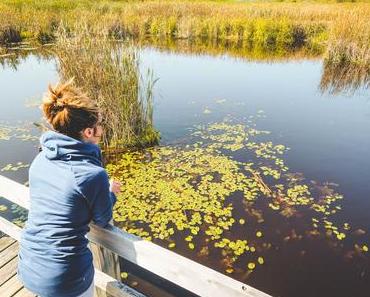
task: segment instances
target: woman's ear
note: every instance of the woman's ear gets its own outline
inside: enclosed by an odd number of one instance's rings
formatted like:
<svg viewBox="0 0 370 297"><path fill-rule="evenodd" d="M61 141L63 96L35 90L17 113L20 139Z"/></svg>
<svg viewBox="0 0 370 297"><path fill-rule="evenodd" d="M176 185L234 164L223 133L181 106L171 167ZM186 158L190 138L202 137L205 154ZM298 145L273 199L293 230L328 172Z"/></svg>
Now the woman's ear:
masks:
<svg viewBox="0 0 370 297"><path fill-rule="evenodd" d="M84 138L88 139L94 135L94 132L92 128L85 128L82 132L82 134Z"/></svg>

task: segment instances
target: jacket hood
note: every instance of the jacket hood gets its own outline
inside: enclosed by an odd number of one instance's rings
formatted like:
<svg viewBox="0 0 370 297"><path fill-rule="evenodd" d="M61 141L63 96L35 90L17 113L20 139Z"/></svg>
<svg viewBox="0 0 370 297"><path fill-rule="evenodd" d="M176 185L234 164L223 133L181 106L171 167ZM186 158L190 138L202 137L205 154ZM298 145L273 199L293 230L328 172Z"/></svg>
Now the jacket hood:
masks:
<svg viewBox="0 0 370 297"><path fill-rule="evenodd" d="M101 166L101 152L99 147L95 144L84 142L54 131L47 131L41 136L40 141L41 146L43 151L48 159L53 160L85 160L87 159L91 161L95 164Z"/></svg>

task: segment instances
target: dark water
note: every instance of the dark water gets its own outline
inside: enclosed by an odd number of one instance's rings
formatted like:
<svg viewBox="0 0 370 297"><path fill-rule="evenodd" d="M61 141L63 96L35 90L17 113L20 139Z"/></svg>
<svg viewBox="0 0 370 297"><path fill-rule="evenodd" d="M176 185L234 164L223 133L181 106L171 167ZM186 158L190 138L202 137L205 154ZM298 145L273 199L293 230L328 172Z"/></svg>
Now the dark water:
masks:
<svg viewBox="0 0 370 297"><path fill-rule="evenodd" d="M293 171L303 173L307 179L322 182L326 181L338 184L336 191L344 195L341 212L337 221L350 221L353 230L364 230L361 240L366 239L369 245L370 219L370 137L368 132L370 125L370 91L362 88L355 92L333 95L321 92L319 88L323 73L323 65L321 60L290 61L274 63L261 63L247 62L227 57L196 56L166 53L148 49L142 53L142 69L151 68L159 80L155 86L154 123L161 133L163 143L174 143L185 141L191 127L197 124L221 120L227 115L241 117L253 115L262 109L266 117L258 123L258 128L271 131L270 139L275 143L283 144L291 148L285 157L285 161ZM247 277L243 271L231 276L275 296L295 297L300 296L351 297L370 296L370 262L368 253L354 258L349 258L334 249L329 248L325 240L315 240L277 241L277 237L287 234L302 222L298 219L287 221L272 216L266 219L264 233L270 237L273 247L265 257L266 263ZM6 67L0 69L1 102L0 125L13 126L11 133L20 135L24 132L14 131L14 127L22 127L32 135L38 135L38 130L32 126L32 122L40 122L41 113L39 109L25 106L40 99L49 82L54 83L58 78L54 60L41 60L32 54L19 64L16 70ZM23 141L13 137L9 140L0 140L0 169L9 163L30 163L37 153L37 140ZM0 173L21 182L27 182L27 168L22 168L16 171L4 171ZM215 269L220 269L217 259L199 260ZM196 260L196 256L190 251L180 247L178 252ZM357 242L354 234L345 245L352 246Z"/></svg>

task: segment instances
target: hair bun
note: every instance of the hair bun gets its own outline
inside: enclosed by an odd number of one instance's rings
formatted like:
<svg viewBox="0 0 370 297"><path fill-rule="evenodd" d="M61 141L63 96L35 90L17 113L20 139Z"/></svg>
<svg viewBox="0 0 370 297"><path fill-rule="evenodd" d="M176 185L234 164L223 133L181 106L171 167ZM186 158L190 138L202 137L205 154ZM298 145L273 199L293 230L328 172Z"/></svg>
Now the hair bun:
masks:
<svg viewBox="0 0 370 297"><path fill-rule="evenodd" d="M56 131L73 137L80 140L80 132L85 128L90 127L90 128L95 126L99 119L99 113L100 111L95 101L91 99L77 87L73 85L73 79L63 83L60 82L55 86L48 85L48 92L43 100L42 109L46 119Z"/></svg>
<svg viewBox="0 0 370 297"><path fill-rule="evenodd" d="M49 87L49 97L51 100L53 109L60 110L68 106L68 104L63 98L63 90L57 89L59 88L53 88L50 84Z"/></svg>

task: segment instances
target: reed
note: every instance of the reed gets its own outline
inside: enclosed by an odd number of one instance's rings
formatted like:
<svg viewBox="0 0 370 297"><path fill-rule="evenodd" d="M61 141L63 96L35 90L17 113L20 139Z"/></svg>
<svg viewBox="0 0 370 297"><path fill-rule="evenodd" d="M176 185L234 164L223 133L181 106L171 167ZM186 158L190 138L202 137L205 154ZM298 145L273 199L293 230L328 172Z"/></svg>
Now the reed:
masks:
<svg viewBox="0 0 370 297"><path fill-rule="evenodd" d="M370 13L367 11L367 18L363 18L364 12L360 10L354 10L347 13L345 17L345 21L337 19L332 29L331 35L332 37L329 41L328 49L325 56L325 63L337 66L347 66L350 64L369 70L370 68ZM348 26L347 21L352 25Z"/></svg>
<svg viewBox="0 0 370 297"><path fill-rule="evenodd" d="M143 39L149 37L187 39L202 39L210 42L221 41L242 42L244 48L258 48L268 51L292 51L304 49L308 52L319 55L325 52L328 60L335 61L340 55L355 63L367 64L369 43L363 36L370 33L370 3L327 3L323 2L275 3L248 3L201 1L170 0L158 1L146 1L80 0L76 1L60 0L4 0L0 3L1 21L9 20L20 28L21 36L37 39L40 43L47 43L54 40L55 25L63 22L64 26L71 29L82 20L90 27L104 27L109 31L111 36L120 39L131 37ZM346 30L345 37L340 33Z"/></svg>
<svg viewBox="0 0 370 297"><path fill-rule="evenodd" d="M104 121L104 130L103 143L106 148L129 146L141 147L157 143L159 139L159 133L154 129L152 121L152 93L153 81L151 76L144 78L139 73L139 58L137 50L132 45L113 42L104 30L99 30L99 35L93 33L85 26L78 26L72 35L65 28L61 28L56 32L57 40L55 53L58 58L60 75L64 79L75 78L75 83L86 91L90 97L97 101L102 110Z"/></svg>
<svg viewBox="0 0 370 297"><path fill-rule="evenodd" d="M0 27L0 45L2 45L6 46L12 43L15 43L23 41L20 33L20 30L15 27L16 26L8 25L2 25L4 26Z"/></svg>

